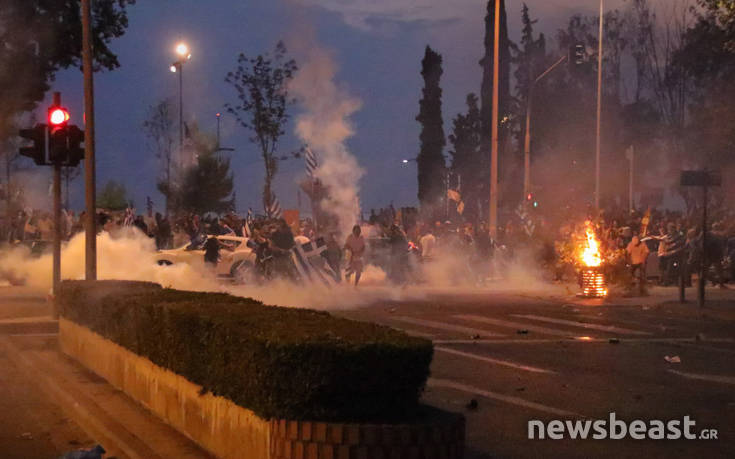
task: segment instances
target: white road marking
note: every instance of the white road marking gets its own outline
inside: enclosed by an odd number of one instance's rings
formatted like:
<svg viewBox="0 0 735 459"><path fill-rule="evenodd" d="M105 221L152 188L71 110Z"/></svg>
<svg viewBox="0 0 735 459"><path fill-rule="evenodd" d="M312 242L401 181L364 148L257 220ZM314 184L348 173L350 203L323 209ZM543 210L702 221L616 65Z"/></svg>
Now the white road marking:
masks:
<svg viewBox="0 0 735 459"><path fill-rule="evenodd" d="M493 358L470 353L460 351L444 347L434 347L435 351L442 352L459 356L477 360L497 365L509 367L526 371L537 373L547 373L552 374L557 372L549 370L525 365L506 360L497 359Z"/></svg>
<svg viewBox="0 0 735 459"><path fill-rule="evenodd" d="M415 325L425 326L425 327L462 333L472 335L479 335L485 337L501 337L506 335L494 333L481 329L473 328L450 324L445 322L439 322L403 316L394 316L393 319L408 323Z"/></svg>
<svg viewBox="0 0 735 459"><path fill-rule="evenodd" d="M512 339L456 339L434 340L434 344L537 344L560 343L607 343L610 338L591 338L583 340L578 337L572 337L567 339L550 338ZM735 340L728 338L710 338L698 340L695 338L683 338L617 338L620 343L722 343L733 343Z"/></svg>
<svg viewBox="0 0 735 459"><path fill-rule="evenodd" d="M605 325L591 324L583 322L560 319L529 314L525 315L521 314L512 314L513 317L524 318L539 321L582 328L617 333L635 335L651 335L652 333L640 331L609 325Z"/></svg>
<svg viewBox="0 0 735 459"><path fill-rule="evenodd" d="M463 315L454 315L453 317L463 320L484 323L507 328L521 329L554 336L573 337L575 334L571 331L565 331L523 323L490 318L482 316L472 315Z"/></svg>
<svg viewBox="0 0 735 459"><path fill-rule="evenodd" d="M515 405L564 417L573 418L585 418L586 416L576 413L548 406L538 403L525 400L518 397L505 395L485 390L453 381L444 379L430 378L427 383L428 387L448 388L457 390L471 394L477 395Z"/></svg>
<svg viewBox="0 0 735 459"><path fill-rule="evenodd" d="M698 374L683 372L676 370L671 370L671 368L668 372L688 379L701 380L712 382L722 383L726 384L735 385L735 377L729 376Z"/></svg>

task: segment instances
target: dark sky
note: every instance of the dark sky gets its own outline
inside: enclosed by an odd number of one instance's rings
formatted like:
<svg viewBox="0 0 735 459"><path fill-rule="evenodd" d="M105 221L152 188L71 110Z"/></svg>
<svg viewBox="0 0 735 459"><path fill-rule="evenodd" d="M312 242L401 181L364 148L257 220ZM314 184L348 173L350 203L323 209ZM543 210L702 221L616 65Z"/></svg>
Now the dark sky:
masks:
<svg viewBox="0 0 735 459"><path fill-rule="evenodd" d="M482 52L484 0L274 0L268 1L186 0L140 0L129 9L130 26L126 34L111 45L120 58L121 69L95 76L97 135L98 185L112 178L125 183L139 209L143 208L146 196L151 196L159 210L164 200L155 189L157 165L141 128L147 108L161 99L178 95L178 78L169 71L177 41L187 41L193 56L184 69L184 119L196 120L202 129L215 132L217 111L223 113L222 144L237 149L231 154L239 212L251 207L260 211L260 191L262 184L262 163L255 147L247 141L248 134L224 112L223 104L235 100L235 91L223 81L227 72L235 68L238 52L253 55L271 49L278 39L294 40L294 22L307 22L315 28L320 44L332 51L340 68L338 82L363 101L362 109L352 117L355 133L348 146L367 172L360 185L363 210L384 205L413 205L416 201L415 163L404 166L399 160L417 155L419 126L415 120L421 88L420 61L427 43L444 55L443 98L445 132L448 136L452 117L463 108L465 94L479 91L481 72L477 62ZM595 14L599 4L596 0L527 0L532 16L540 19L537 28L552 35L572 13ZM70 70L60 73L52 89L61 91L63 104L71 109L73 121L82 118L82 72ZM297 206L296 181L304 171L301 159L284 162L277 178L277 194L284 208ZM518 40L521 2L507 1L511 39ZM82 207L83 181L80 177L72 187L72 207ZM281 146L286 151L298 145L290 126ZM606 9L622 5L624 0L606 0ZM308 202L304 197L302 205L306 211Z"/></svg>

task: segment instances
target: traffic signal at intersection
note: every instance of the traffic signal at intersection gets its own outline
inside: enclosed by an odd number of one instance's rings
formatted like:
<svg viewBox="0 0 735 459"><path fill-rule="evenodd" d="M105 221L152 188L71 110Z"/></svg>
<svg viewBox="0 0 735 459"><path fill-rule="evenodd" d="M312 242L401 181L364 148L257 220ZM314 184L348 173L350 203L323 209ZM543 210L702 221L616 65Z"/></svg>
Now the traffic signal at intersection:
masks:
<svg viewBox="0 0 735 459"><path fill-rule="evenodd" d="M33 142L33 146L21 147L19 150L20 155L28 157L34 160L35 164L40 165L46 165L46 147L48 131L47 130L47 125L43 124L37 124L33 129L21 129L19 132L19 136Z"/></svg>
<svg viewBox="0 0 735 459"><path fill-rule="evenodd" d="M19 136L33 142L32 146L21 147L19 151L21 155L32 158L37 165L58 165L66 167L76 167L84 157L84 150L81 145L84 141L84 132L75 125L69 125L70 115L66 108L54 105L48 108L47 124L38 124L32 129L19 129Z"/></svg>

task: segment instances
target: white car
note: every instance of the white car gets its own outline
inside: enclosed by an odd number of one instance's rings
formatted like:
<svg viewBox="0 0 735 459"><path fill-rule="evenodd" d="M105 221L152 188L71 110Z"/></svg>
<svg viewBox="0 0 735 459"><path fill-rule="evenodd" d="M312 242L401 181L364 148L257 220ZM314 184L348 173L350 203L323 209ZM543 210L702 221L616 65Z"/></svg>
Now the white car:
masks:
<svg viewBox="0 0 735 459"><path fill-rule="evenodd" d="M195 244L190 243L175 249L157 251L155 258L157 265L166 266L182 263L191 264L204 264L204 244L208 238L215 237L221 244L220 259L217 265L216 272L218 276L230 278L239 283L245 283L251 281L256 259L256 254L247 244L249 238L229 235L216 236L210 235Z"/></svg>

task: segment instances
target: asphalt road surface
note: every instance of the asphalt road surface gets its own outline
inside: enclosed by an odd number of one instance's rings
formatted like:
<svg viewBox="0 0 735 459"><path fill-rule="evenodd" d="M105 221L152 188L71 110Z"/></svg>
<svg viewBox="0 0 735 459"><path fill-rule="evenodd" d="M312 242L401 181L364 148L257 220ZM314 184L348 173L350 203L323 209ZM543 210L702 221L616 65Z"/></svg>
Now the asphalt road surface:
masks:
<svg viewBox="0 0 735 459"><path fill-rule="evenodd" d="M339 313L347 317L386 324L435 341L435 355L424 399L429 403L467 415L467 458L547 457L735 457L735 321L731 320L735 302L719 301L717 309L700 311L694 305L660 304L637 305L635 300L626 300L623 305L604 305L597 301L577 301L570 299L532 298L519 295L486 293L474 295L436 295L421 301L391 302ZM634 439L607 440L528 439L528 420L608 420L611 414L623 421L682 420L688 415L696 424L690 430L699 435L703 429L717 429L717 439L676 440ZM474 398L478 408L467 407Z"/></svg>
<svg viewBox="0 0 735 459"><path fill-rule="evenodd" d="M546 457L735 457L735 291L711 292L716 301L707 309L664 302L677 296L675 290L660 290L649 298L601 301L579 301L568 295L531 296L485 290L471 294L462 289L411 296L411 301L384 301L336 313L347 317L386 324L433 340L436 352L424 398L428 403L467 415L467 458ZM63 452L105 441L104 437L79 426L84 423L38 388L33 376L21 370L6 346L0 354L0 389L0 457L54 457ZM95 400L83 400L111 425L121 424L120 431L156 447L167 442L187 452L186 457L198 457L195 449L170 432L150 415L127 405L135 405L72 362L54 357L53 334L30 331L38 335L8 336L26 360L36 362L37 371L49 371L46 378L65 382L59 388L70 396L80 392ZM696 424L691 430L696 434L716 428L718 439L660 440L528 439L528 421L607 420L611 413L623 421L683 420L688 415ZM42 293L7 288L0 293L0 330L16 329L19 314L43 321L51 312ZM136 421L128 423L119 417L123 410ZM141 425L152 427L133 432L125 431Z"/></svg>

